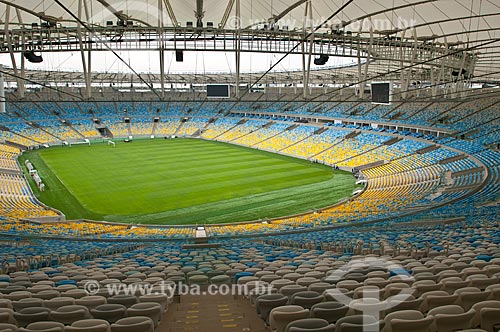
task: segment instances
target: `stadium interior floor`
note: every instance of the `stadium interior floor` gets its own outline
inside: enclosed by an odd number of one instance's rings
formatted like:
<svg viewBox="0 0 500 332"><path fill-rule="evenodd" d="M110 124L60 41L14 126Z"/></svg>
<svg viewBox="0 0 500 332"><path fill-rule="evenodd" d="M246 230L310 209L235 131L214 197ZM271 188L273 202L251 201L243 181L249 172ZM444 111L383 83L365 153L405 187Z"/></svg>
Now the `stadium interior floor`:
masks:
<svg viewBox="0 0 500 332"><path fill-rule="evenodd" d="M254 307L252 307L249 300L238 296L206 295L180 295L169 307L157 329L156 332L195 332L199 331L208 332L262 332L266 331L263 321L258 316Z"/></svg>

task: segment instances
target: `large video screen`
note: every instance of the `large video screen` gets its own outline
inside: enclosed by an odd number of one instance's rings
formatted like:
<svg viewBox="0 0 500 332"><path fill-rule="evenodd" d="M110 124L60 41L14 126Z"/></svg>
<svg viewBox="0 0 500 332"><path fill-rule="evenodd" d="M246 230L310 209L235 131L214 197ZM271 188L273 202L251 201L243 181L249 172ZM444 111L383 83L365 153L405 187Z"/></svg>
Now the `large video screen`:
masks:
<svg viewBox="0 0 500 332"><path fill-rule="evenodd" d="M230 96L230 88L228 84L207 84L207 97L210 98L229 98Z"/></svg>
<svg viewBox="0 0 500 332"><path fill-rule="evenodd" d="M391 104L392 98L392 87L390 82L373 82L372 84L371 82L372 103L377 104L387 104L387 105Z"/></svg>

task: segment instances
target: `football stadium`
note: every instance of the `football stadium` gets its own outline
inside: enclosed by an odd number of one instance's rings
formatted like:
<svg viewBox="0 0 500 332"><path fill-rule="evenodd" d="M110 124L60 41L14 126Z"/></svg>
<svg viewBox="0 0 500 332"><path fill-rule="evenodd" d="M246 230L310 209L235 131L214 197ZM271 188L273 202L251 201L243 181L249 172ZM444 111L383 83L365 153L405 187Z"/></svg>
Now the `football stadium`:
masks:
<svg viewBox="0 0 500 332"><path fill-rule="evenodd" d="M0 0L0 149L0 332L425 332L500 332L500 2L493 0Z"/></svg>

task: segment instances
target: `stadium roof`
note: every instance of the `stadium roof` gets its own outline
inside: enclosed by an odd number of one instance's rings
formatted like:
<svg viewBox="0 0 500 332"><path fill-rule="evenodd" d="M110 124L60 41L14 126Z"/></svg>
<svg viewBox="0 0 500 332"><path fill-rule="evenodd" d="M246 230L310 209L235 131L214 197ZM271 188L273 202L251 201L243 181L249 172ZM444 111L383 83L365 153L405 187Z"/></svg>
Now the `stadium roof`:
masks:
<svg viewBox="0 0 500 332"><path fill-rule="evenodd" d="M77 28L80 22L82 29L117 28L128 24L145 29L157 27L167 28L192 26L205 28L212 23L214 27L228 31L241 29L247 31L277 30L300 33L304 36L313 31L318 35L342 30L342 34L363 37L367 44L369 40L403 41L408 45L416 44L462 52L465 65L458 59L456 64L449 66L457 69L462 66L473 71L478 81L498 81L500 77L500 3L496 0L280 0L124 0L0 0L1 26L3 32L19 29L33 29L33 22L39 26L53 24L58 27ZM401 55L393 51L391 61L378 61L376 52L372 52L368 74L379 78L398 68ZM315 74L319 81L333 78L331 71L323 70ZM405 54L417 60L410 67L418 77L419 63L415 54ZM359 70L355 67L338 75L351 75L358 78ZM473 56L474 61L465 63L466 54ZM105 76L96 74L95 79L106 80ZM421 79L430 78L428 72ZM188 75L182 79L190 80ZM320 53L315 50L312 55ZM49 47L42 51L50 51Z"/></svg>

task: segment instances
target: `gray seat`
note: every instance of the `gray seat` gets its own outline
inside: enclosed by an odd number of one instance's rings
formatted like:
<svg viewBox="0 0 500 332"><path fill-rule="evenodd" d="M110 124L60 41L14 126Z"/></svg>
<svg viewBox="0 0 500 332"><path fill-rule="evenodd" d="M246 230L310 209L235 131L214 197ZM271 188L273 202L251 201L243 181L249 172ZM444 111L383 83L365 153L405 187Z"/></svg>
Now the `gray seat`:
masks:
<svg viewBox="0 0 500 332"><path fill-rule="evenodd" d="M58 298L53 298L48 300L44 300L42 305L52 310L56 310L58 308L63 306L72 305L75 303L75 299L70 297L56 297Z"/></svg>
<svg viewBox="0 0 500 332"><path fill-rule="evenodd" d="M20 311L14 313L14 317L17 322L18 326L24 327L30 324L39 321L44 321L48 320L50 309L42 307L29 307L20 310Z"/></svg>
<svg viewBox="0 0 500 332"><path fill-rule="evenodd" d="M336 323L339 318L345 317L348 311L349 311L349 307L341 303L337 302L329 301L331 302L326 302L318 303L312 306L310 314L312 318L320 318L325 320L331 323Z"/></svg>
<svg viewBox="0 0 500 332"><path fill-rule="evenodd" d="M139 297L139 303L148 302L152 302L160 304L162 309L162 312L164 312L168 309L168 305L169 301L168 295L164 294L152 294L150 295L144 295Z"/></svg>
<svg viewBox="0 0 500 332"><path fill-rule="evenodd" d="M53 321L64 323L62 324L70 325L76 321L91 318L89 311L86 306L76 305L67 305L69 306L64 306L50 312L50 317Z"/></svg>
<svg viewBox="0 0 500 332"><path fill-rule="evenodd" d="M0 331L3 332L18 332L18 327L16 325L12 324L4 323L0 323Z"/></svg>
<svg viewBox="0 0 500 332"><path fill-rule="evenodd" d="M95 296L86 296L75 300L75 304L77 305L81 305L87 307L89 310L93 309L99 305L107 303L107 299L105 297L101 296L97 296L93 295Z"/></svg>
<svg viewBox="0 0 500 332"><path fill-rule="evenodd" d="M126 311L126 306L119 304L104 304L98 306L91 310L92 316L97 319L102 319L107 321L110 323L114 323L119 320L125 317Z"/></svg>
<svg viewBox="0 0 500 332"><path fill-rule="evenodd" d="M480 310L480 327L485 330L489 332L498 331L500 330L500 308L491 308L485 307Z"/></svg>
<svg viewBox="0 0 500 332"><path fill-rule="evenodd" d="M316 292L312 291L304 291L300 292L297 292L292 295L290 300L290 304L295 305L299 305L305 308L309 309L315 304L322 302L324 298L323 297L322 295Z"/></svg>
<svg viewBox="0 0 500 332"><path fill-rule="evenodd" d="M415 320L393 319L391 323L393 332L418 332L427 331L434 320L434 316L428 316L421 319Z"/></svg>
<svg viewBox="0 0 500 332"><path fill-rule="evenodd" d="M84 320L80 320L75 322L70 326L66 327L65 332L110 332L110 325L107 321L99 319L86 319Z"/></svg>
<svg viewBox="0 0 500 332"><path fill-rule="evenodd" d="M376 320L374 317L366 315L353 315L351 316L344 317L338 320L335 326L336 328L335 332L360 332L375 331L379 331L382 323Z"/></svg>
<svg viewBox="0 0 500 332"><path fill-rule="evenodd" d="M152 302L146 302L142 303L138 303L134 305L127 309L126 313L128 317L143 316L151 318L154 323L154 326L157 327L161 318L162 313L162 309L160 304Z"/></svg>
<svg viewBox="0 0 500 332"><path fill-rule="evenodd" d="M309 310L303 308L299 306L293 305L285 305L287 306L282 306L272 309L269 316L269 321L271 330L275 330L277 332L284 332L288 324L293 321L300 319L309 318Z"/></svg>
<svg viewBox="0 0 500 332"><path fill-rule="evenodd" d="M111 331L114 332L154 332L154 324L151 318L142 316L137 316L135 317L131 317L123 318L119 320L115 323L111 325Z"/></svg>
<svg viewBox="0 0 500 332"><path fill-rule="evenodd" d="M439 331L447 332L451 332L461 328L467 328L471 327L471 321L475 314L475 310L469 310L468 312L464 312L464 310L461 306L455 305L449 305L438 307L433 309L428 312L428 316L434 316L435 319L432 325L432 330Z"/></svg>
<svg viewBox="0 0 500 332"><path fill-rule="evenodd" d="M269 315L272 309L277 307L286 305L288 303L288 299L285 295L279 294L265 294L267 295L262 295L257 298L255 303L257 311L257 313L260 317L262 319L268 324L269 322Z"/></svg>
<svg viewBox="0 0 500 332"><path fill-rule="evenodd" d="M0 323L4 323L15 324L14 313L14 311L10 308L0 308Z"/></svg>
<svg viewBox="0 0 500 332"><path fill-rule="evenodd" d="M120 304L126 306L124 307L129 307L137 303L137 297L132 295L119 294L108 298L107 302L109 303L107 304Z"/></svg>
<svg viewBox="0 0 500 332"><path fill-rule="evenodd" d="M43 307L43 300L35 298L25 298L18 301L14 301L13 300L12 305L15 311L19 311L25 308L34 307Z"/></svg>
<svg viewBox="0 0 500 332"><path fill-rule="evenodd" d="M22 328L18 331L23 332L65 332L65 328L63 324L58 322L46 321L42 322L37 322L29 324L26 328Z"/></svg>
<svg viewBox="0 0 500 332"><path fill-rule="evenodd" d="M293 294L300 292L302 292L307 291L307 287L293 284L295 285L287 285L282 287L277 291L280 293L290 298L291 298Z"/></svg>
<svg viewBox="0 0 500 332"><path fill-rule="evenodd" d="M306 318L291 322L286 326L285 332L335 332L335 326L327 321L323 319L315 318Z"/></svg>

